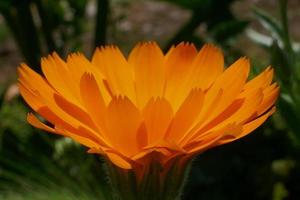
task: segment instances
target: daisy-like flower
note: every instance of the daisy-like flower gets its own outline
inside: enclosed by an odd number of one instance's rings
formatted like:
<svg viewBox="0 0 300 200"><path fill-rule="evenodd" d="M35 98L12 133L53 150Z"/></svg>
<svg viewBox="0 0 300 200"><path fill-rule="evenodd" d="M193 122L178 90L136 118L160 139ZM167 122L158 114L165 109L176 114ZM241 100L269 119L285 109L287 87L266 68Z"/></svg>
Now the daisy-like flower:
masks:
<svg viewBox="0 0 300 200"><path fill-rule="evenodd" d="M28 114L28 122L35 127L71 138L89 148L89 152L103 155L112 168L111 173L117 174L129 172L134 174L138 184L144 183L145 188L152 184L158 184L161 191L167 192L166 185L171 176L181 174L187 163L196 155L206 150L238 139L247 135L263 123L275 110L274 104L279 93L279 89L276 83L272 83L273 69L269 67L255 78L248 80L250 65L248 59L242 57L225 69L223 55L219 49L211 45L206 45L198 52L192 44L182 43L172 48L164 55L160 48L153 42L139 44L132 50L127 59L116 46L107 46L96 49L91 62L80 53L70 54L65 62L55 53L41 60L41 65L44 76L39 75L23 63L19 68L19 86L21 94L30 107L40 116L53 125L49 126L42 122L33 114ZM147 173L157 177L156 181L149 183Z"/></svg>

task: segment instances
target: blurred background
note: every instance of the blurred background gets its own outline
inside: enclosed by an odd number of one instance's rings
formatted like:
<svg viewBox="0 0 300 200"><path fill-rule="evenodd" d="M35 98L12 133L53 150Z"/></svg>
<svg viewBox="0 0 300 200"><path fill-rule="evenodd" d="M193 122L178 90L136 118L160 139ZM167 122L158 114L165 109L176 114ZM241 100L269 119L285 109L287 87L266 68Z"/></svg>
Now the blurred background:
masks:
<svg viewBox="0 0 300 200"><path fill-rule="evenodd" d="M227 65L244 54L252 60L252 75L257 74L270 64L275 67L276 78L281 88L281 95L277 103L277 112L261 127L252 134L236 142L206 152L195 159L183 196L183 200L287 200L300 200L300 43L300 7L300 0L137 0L0 0L0 200L111 200L110 191L105 183L106 178L101 167L101 160L93 155L86 154L84 148L68 139L44 133L28 125L25 119L28 108L19 96L16 84L16 69L20 62L26 62L38 72L40 58L55 50L64 57L70 52L82 51L90 58L96 46L107 44L117 44L126 53L139 41L156 40L164 50L181 41L189 41L195 43L198 48L206 42L217 44L224 51Z"/></svg>

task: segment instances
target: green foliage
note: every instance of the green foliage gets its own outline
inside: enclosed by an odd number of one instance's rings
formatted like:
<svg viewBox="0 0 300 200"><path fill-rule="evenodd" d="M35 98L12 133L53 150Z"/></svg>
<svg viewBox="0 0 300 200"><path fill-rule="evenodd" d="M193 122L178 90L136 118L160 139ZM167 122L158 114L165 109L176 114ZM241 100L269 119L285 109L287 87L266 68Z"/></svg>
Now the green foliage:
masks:
<svg viewBox="0 0 300 200"><path fill-rule="evenodd" d="M278 107L281 114L286 123L288 129L293 132L294 136L300 141L299 123L300 123L300 68L299 49L294 48L296 45L292 41L289 34L287 16L286 10L287 2L286 0L279 0L281 20L275 20L274 18L263 11L258 9L254 9L254 12L257 17L259 21L266 29L269 33L272 41L269 45L264 44L262 45L266 48L270 55L270 60L271 64L275 67L276 71L277 79L280 84L281 88L281 97L279 101ZM259 39L252 37L257 43L261 44Z"/></svg>
<svg viewBox="0 0 300 200"><path fill-rule="evenodd" d="M69 191L61 190L61 188L55 188L50 190L45 189L31 190L25 192L25 191L21 194L11 193L2 195L2 197L0 194L0 199L13 200L96 200L100 199L90 194L86 194L82 193L75 194Z"/></svg>
<svg viewBox="0 0 300 200"><path fill-rule="evenodd" d="M50 198L62 199L65 195L70 197L75 196L78 200L85 199L109 199L110 194L106 193L105 177L101 167L101 161L97 158L91 155L87 155L84 149L72 142L68 143L64 142L56 137L47 135L29 126L25 119L27 108L22 104L18 98L13 101L2 105L0 115L1 121L0 126L1 128L0 137L0 194L10 195L5 198L44 199L52 199ZM85 164L78 165L79 160Z"/></svg>
<svg viewBox="0 0 300 200"><path fill-rule="evenodd" d="M277 39L282 38L284 34L283 33L279 23L281 23L280 22L276 20L271 16L269 16L269 14L262 10L258 8L254 8L256 9L253 9L253 12L259 21L263 26L265 29L269 31L272 35L272 37Z"/></svg>

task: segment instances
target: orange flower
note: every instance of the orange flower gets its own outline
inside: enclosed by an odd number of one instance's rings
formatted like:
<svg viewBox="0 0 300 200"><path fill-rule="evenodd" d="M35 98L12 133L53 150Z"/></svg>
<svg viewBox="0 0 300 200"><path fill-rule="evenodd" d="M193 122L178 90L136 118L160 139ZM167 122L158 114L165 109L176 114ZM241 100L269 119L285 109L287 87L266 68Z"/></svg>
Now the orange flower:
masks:
<svg viewBox="0 0 300 200"><path fill-rule="evenodd" d="M279 93L279 89L276 83L272 83L273 70L270 66L263 72L251 80L247 81L250 65L248 59L241 58L224 70L224 57L219 49L211 45L205 45L198 53L193 44L182 43L172 48L164 55L156 43L151 42L138 44L130 53L129 57L125 58L118 48L114 46L99 47L95 52L91 62L79 53L69 55L66 62L55 53L42 60L41 65L44 77L39 75L23 63L19 68L19 88L24 99L34 111L54 126L47 126L32 114L28 114L28 122L38 128L54 133L69 137L89 148L89 152L102 154L113 163L123 169L129 169L147 165L154 160L164 165L179 157L188 159L210 148L236 140L248 134L262 124L275 110L274 103Z"/></svg>

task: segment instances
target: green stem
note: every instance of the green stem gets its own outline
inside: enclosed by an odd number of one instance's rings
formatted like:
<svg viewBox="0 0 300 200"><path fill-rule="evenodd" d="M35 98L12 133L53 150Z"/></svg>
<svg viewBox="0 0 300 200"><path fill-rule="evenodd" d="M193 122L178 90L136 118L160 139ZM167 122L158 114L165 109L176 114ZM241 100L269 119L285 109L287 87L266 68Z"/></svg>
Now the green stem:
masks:
<svg viewBox="0 0 300 200"><path fill-rule="evenodd" d="M115 196L112 199L117 200L180 200L184 184L189 171L189 162L180 162L183 160L179 159L172 161L171 166L162 166L160 162L151 162L147 164L142 168L133 169L129 170L125 170L117 167L107 160L106 163L106 169L108 177L112 192Z"/></svg>
<svg viewBox="0 0 300 200"><path fill-rule="evenodd" d="M287 0L279 0L280 7L280 11L282 26L283 30L284 38L283 37L285 47L286 49L289 53L293 53L293 51L290 39L289 32L288 20L287 11Z"/></svg>
<svg viewBox="0 0 300 200"><path fill-rule="evenodd" d="M107 26L109 10L109 4L110 4L109 0L97 0L97 11L96 22L94 40L94 47L95 47L106 44L106 40Z"/></svg>
<svg viewBox="0 0 300 200"><path fill-rule="evenodd" d="M53 52L51 51L57 50L55 42L52 33L53 35L53 25L50 18L49 17L46 9L45 8L44 1L42 0L34 0L35 4L36 4L39 15L41 19L42 24L42 28L43 32L48 48L48 53Z"/></svg>

